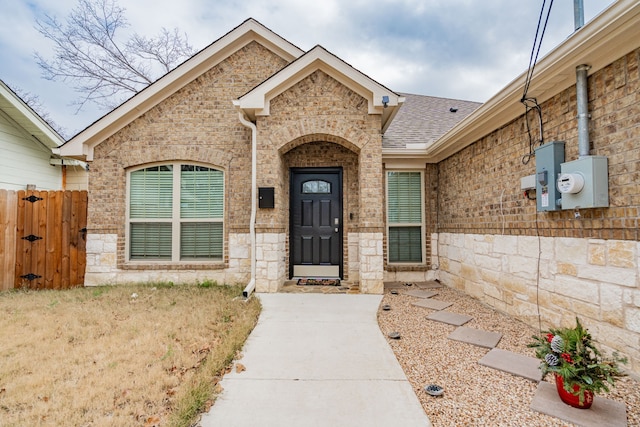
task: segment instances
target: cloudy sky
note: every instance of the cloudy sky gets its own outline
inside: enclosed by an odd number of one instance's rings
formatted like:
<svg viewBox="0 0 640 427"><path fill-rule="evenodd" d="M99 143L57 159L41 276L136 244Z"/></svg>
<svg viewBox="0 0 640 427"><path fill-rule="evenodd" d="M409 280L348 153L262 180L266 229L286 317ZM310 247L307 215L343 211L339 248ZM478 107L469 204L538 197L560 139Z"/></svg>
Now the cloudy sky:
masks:
<svg viewBox="0 0 640 427"><path fill-rule="evenodd" d="M192 46L200 50L251 16L273 31L304 50L319 44L356 68L394 91L484 102L527 69L543 0L379 0L375 2L358 0L119 0L133 31L146 36L156 36L162 27L179 29L186 33ZM81 130L106 112L90 107L77 114L72 103L78 96L68 84L44 80L33 55L37 51L47 58L50 45L34 28L36 20L47 14L64 20L78 0L2 0L2 24L0 28L0 78L10 86L37 95L50 117L68 137ZM540 58L574 31L573 0L558 0L554 2L541 51ZM613 0L583 0L586 23L611 4Z"/></svg>

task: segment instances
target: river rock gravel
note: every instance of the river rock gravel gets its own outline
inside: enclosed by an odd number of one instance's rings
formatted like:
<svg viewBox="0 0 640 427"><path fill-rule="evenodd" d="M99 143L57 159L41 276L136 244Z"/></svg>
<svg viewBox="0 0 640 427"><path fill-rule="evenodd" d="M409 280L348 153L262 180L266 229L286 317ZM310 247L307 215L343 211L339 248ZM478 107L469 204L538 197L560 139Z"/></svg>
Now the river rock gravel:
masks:
<svg viewBox="0 0 640 427"><path fill-rule="evenodd" d="M530 404L536 392L537 383L529 380L483 366L477 362L490 350L446 338L457 327L426 319L433 310L411 305L421 299L402 293L415 287L399 287L397 296L386 289L380 307L388 304L392 308L387 311L379 310L378 319L381 330L388 341L434 427L483 426L566 426L573 425L556 418L530 410ZM496 348L510 351L529 356L534 356L533 350L527 347L532 335L539 334L538 330L493 309L466 294L446 286L436 290L438 294L434 299L453 302L447 311L472 316L472 320L463 326L501 333L502 337ZM632 377L622 377L610 393L601 396L626 403L627 421L629 426L640 426L640 383ZM445 392L440 396L434 397L424 391L424 387L431 384L439 385ZM390 332L400 332L401 339L388 339Z"/></svg>

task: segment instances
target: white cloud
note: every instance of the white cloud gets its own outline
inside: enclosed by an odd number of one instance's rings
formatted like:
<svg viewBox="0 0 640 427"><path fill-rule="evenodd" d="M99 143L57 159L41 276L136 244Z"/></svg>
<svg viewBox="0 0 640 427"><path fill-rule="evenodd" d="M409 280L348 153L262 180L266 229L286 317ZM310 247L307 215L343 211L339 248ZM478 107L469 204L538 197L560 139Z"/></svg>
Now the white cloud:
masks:
<svg viewBox="0 0 640 427"><path fill-rule="evenodd" d="M316 1L282 0L271 2L260 0L141 0L131 1L119 0L133 31L146 36L156 35L162 27L182 29L195 49L203 48L251 16L287 40L305 50L319 44L380 83L396 91L481 101L485 101L520 74L526 70L542 1L495 0L482 2L469 0L380 0L374 4L363 0L330 0ZM76 0L15 0L3 5L3 16L10 16L0 28L0 79L39 95L54 120L71 131L81 130L102 114L94 109L76 117L70 104L75 96L71 88L64 84L42 80L32 51L51 49L33 27L36 18L46 12L63 19L76 4ZM543 53L548 51L573 32L573 2L565 1L554 4L543 46ZM606 7L613 0L592 0L585 2L585 17L587 21Z"/></svg>

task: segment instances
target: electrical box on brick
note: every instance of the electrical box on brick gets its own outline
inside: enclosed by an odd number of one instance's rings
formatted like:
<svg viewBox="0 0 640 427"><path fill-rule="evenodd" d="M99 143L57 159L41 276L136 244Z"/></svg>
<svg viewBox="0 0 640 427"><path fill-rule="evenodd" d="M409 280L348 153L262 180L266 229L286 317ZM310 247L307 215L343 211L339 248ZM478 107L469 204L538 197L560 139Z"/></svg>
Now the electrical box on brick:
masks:
<svg viewBox="0 0 640 427"><path fill-rule="evenodd" d="M608 186L608 162L606 157L602 156L586 156L573 161L561 164L561 174L558 178L557 185L561 195L561 206L563 210L588 208L609 207Z"/></svg>
<svg viewBox="0 0 640 427"><path fill-rule="evenodd" d="M535 150L536 168L535 182L536 188L536 205L538 211L555 211L561 209L560 204L561 196L556 186L556 182L561 171L561 165L564 161L564 151L565 143L562 141L553 141L536 148Z"/></svg>

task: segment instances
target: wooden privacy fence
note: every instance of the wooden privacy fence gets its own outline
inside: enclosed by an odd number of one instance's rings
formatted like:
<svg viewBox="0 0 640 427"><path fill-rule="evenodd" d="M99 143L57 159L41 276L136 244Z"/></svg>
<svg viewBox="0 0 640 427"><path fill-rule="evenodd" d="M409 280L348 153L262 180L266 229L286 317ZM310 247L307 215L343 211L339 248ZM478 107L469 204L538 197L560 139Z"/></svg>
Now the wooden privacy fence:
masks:
<svg viewBox="0 0 640 427"><path fill-rule="evenodd" d="M36 191L24 190L16 191L0 190L0 289L5 290L16 288L45 289L64 289L83 285L86 263L87 191Z"/></svg>

